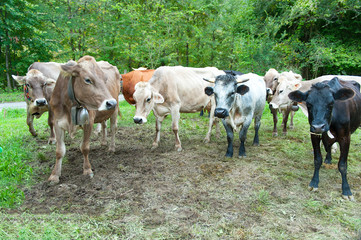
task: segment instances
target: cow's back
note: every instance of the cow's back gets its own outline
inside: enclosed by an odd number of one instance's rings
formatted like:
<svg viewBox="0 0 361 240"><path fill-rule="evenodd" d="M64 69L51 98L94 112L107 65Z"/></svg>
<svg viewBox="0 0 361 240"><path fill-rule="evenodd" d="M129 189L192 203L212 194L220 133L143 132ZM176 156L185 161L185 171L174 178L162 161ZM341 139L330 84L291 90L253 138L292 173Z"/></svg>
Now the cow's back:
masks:
<svg viewBox="0 0 361 240"><path fill-rule="evenodd" d="M43 73L43 75L49 78L55 79L56 81L61 71L61 63L51 62L35 62L29 66L28 71L29 71L32 69L36 69Z"/></svg>
<svg viewBox="0 0 361 240"><path fill-rule="evenodd" d="M123 84L122 91L124 98L127 102L131 104L135 104L135 99L134 101L133 95L135 90L134 88L137 83L141 81L142 81L146 82L150 80L155 70L151 69L146 69L148 70L135 70L128 73L124 74L121 75Z"/></svg>
<svg viewBox="0 0 361 240"><path fill-rule="evenodd" d="M213 67L199 68L194 68L178 66L174 67L161 67L156 70L149 82L163 97L166 105L176 104L180 104L180 112L194 112L202 110L210 101L210 97L205 94L204 91L205 87L213 85L203 80L204 79L213 79L219 75L225 75L224 71L219 70Z"/></svg>

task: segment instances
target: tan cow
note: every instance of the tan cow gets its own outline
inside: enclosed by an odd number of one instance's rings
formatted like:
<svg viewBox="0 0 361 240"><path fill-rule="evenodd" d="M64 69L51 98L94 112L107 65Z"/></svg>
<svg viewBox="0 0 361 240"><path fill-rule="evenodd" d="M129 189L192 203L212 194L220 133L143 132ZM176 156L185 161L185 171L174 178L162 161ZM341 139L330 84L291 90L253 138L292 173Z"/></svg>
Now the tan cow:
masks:
<svg viewBox="0 0 361 240"><path fill-rule="evenodd" d="M282 81L286 79L293 80L302 80L302 76L291 71L287 72L283 72L280 74L276 69L270 68L264 76L264 80L266 84L267 92L267 101L269 105L270 110L273 116L273 121L274 125L273 132L273 136L277 136L278 132L277 128L278 118L277 114L279 111L282 115L283 136L287 134L287 124L289 115L291 114L290 125L291 130L294 126L293 119L295 112L291 110L296 110L297 108L290 105L284 108L276 109L278 108L273 108L271 102L273 98L276 91L277 87L280 83Z"/></svg>
<svg viewBox="0 0 361 240"><path fill-rule="evenodd" d="M61 70L60 63L50 62L34 62L28 69L26 76L19 76L11 75L21 86L23 84L25 101L27 106L27 124L29 128L29 132L34 136L38 136L34 128L33 123L34 117L39 118L41 117L43 113L48 111L49 109L48 106L56 80L58 77ZM55 137L52 122L52 114L49 110L48 123L50 128L50 135L48 143L52 144L55 143Z"/></svg>
<svg viewBox="0 0 361 240"><path fill-rule="evenodd" d="M172 127L176 140L175 149L181 152L182 148L178 133L178 124L180 117L180 113L190 113L199 112L205 108L211 112L208 132L205 138L206 143L210 140L211 129L214 121L214 111L215 105L214 98L207 96L204 92L205 87L213 85L203 80L203 78L210 79L214 78L219 75L223 75L226 73L214 67L198 68L177 66L173 67L161 67L156 70L149 82L140 82L136 84L133 96L136 103L136 112L134 118L134 122L141 125L147 121L147 117L152 109L156 119L156 135L153 144L153 148L158 147L160 139L160 131L162 122L167 115L171 114L172 118ZM217 135L219 133L219 126L216 120Z"/></svg>
<svg viewBox="0 0 361 240"><path fill-rule="evenodd" d="M83 174L92 177L93 175L88 157L89 152L90 138L93 123L100 123L110 118L111 126L111 139L110 150L114 152L115 148L114 138L116 129L118 105L118 95L120 91L120 75L117 68L106 62L104 62L98 65L93 57L89 56L83 56L75 65L61 65L63 71L59 76L50 101L50 106L54 113L54 127L56 135L56 163L48 180L55 183L59 182L59 178L61 175L61 170L62 160L66 152L64 141L65 130L69 132L72 137L78 127L75 124L81 125L83 132L83 140L80 148L84 158L83 169ZM103 65L102 69L99 65Z"/></svg>

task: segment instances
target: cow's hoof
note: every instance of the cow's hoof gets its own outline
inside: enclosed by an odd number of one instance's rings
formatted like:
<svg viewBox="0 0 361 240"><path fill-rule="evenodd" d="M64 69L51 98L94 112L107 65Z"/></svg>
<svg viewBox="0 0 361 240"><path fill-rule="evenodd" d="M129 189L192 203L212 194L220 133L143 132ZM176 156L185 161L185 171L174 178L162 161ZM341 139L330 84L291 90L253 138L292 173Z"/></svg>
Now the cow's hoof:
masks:
<svg viewBox="0 0 361 240"><path fill-rule="evenodd" d="M53 145L56 143L56 139L54 138L55 139L51 138L51 140L49 137L48 142L48 144Z"/></svg>
<svg viewBox="0 0 361 240"><path fill-rule="evenodd" d="M283 132L282 135L285 136L287 135L287 132Z"/></svg>
<svg viewBox="0 0 361 240"><path fill-rule="evenodd" d="M153 143L151 149L152 150L156 149L157 147L158 149L158 143Z"/></svg>
<svg viewBox="0 0 361 240"><path fill-rule="evenodd" d="M260 144L258 143L253 143L252 146L260 146Z"/></svg>
<svg viewBox="0 0 361 240"><path fill-rule="evenodd" d="M205 143L209 143L210 141L210 139L206 137L203 141Z"/></svg>
<svg viewBox="0 0 361 240"><path fill-rule="evenodd" d="M277 132L273 132L272 135L273 137L277 137L278 135L278 133Z"/></svg>
<svg viewBox="0 0 361 240"><path fill-rule="evenodd" d="M182 147L180 146L175 146L176 151L181 152L182 151Z"/></svg>
<svg viewBox="0 0 361 240"><path fill-rule="evenodd" d="M52 185L58 184L59 182L59 176L55 175L51 175L48 179L49 183Z"/></svg>
<svg viewBox="0 0 361 240"><path fill-rule="evenodd" d="M115 148L116 147L112 146L110 148L109 146L109 151L113 153L115 152Z"/></svg>
<svg viewBox="0 0 361 240"><path fill-rule="evenodd" d="M239 155L238 158L246 158L246 155Z"/></svg>
<svg viewBox="0 0 361 240"><path fill-rule="evenodd" d="M33 137L37 137L38 134L35 132L31 132L31 133Z"/></svg>
<svg viewBox="0 0 361 240"><path fill-rule="evenodd" d="M310 192L311 191L315 192L319 189L317 187L313 187L309 186L308 188Z"/></svg>
<svg viewBox="0 0 361 240"><path fill-rule="evenodd" d="M91 169L87 170L85 170L83 171L83 175L88 176L91 178L95 177L94 176L94 175Z"/></svg>
<svg viewBox="0 0 361 240"><path fill-rule="evenodd" d="M105 141L101 141L101 146L106 146L107 144L107 142Z"/></svg>
<svg viewBox="0 0 361 240"><path fill-rule="evenodd" d="M342 195L342 198L349 201L355 201L354 196L352 195L348 196L344 195Z"/></svg>
<svg viewBox="0 0 361 240"><path fill-rule="evenodd" d="M291 125L290 124L289 129L293 130L295 128L293 127L295 126Z"/></svg>

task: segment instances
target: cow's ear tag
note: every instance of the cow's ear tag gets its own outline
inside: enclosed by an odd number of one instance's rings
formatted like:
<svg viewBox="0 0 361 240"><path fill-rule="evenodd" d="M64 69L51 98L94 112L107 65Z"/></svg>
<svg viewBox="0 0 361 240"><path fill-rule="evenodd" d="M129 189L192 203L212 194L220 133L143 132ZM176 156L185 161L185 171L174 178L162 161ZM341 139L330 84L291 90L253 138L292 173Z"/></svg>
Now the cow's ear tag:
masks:
<svg viewBox="0 0 361 240"><path fill-rule="evenodd" d="M72 123L75 125L81 125L88 124L89 122L89 114L86 108L80 107L75 106L71 108L71 115Z"/></svg>

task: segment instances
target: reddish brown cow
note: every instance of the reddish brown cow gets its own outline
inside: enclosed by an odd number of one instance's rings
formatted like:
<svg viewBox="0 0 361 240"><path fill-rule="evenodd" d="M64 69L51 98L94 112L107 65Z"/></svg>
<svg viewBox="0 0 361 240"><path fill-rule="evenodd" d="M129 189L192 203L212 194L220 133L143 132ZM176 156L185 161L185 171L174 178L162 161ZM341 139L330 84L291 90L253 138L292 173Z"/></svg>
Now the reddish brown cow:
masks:
<svg viewBox="0 0 361 240"><path fill-rule="evenodd" d="M118 95L120 91L120 75L117 68L108 63L108 68L99 66L93 57L89 56L83 56L75 65L61 65L63 72L60 74L54 89L50 104L54 114L54 127L56 135L56 163L48 180L57 184L61 175L61 164L66 151L64 141L65 130L69 132L71 136L76 132L77 125L81 125L83 132L83 140L80 148L84 158L83 169L83 174L92 177L93 175L88 157L89 151L89 144L92 127L94 123L100 123L110 118L111 122L111 139L110 150L114 151L114 136L116 128L118 105Z"/></svg>
<svg viewBox="0 0 361 240"><path fill-rule="evenodd" d="M135 101L133 97L133 94L135 90L135 85L139 82L141 81L148 82L153 75L153 74L155 70L151 69L139 70L135 70L128 73L124 74L121 75L123 84L122 91L123 94L126 101L130 104L134 105Z"/></svg>

